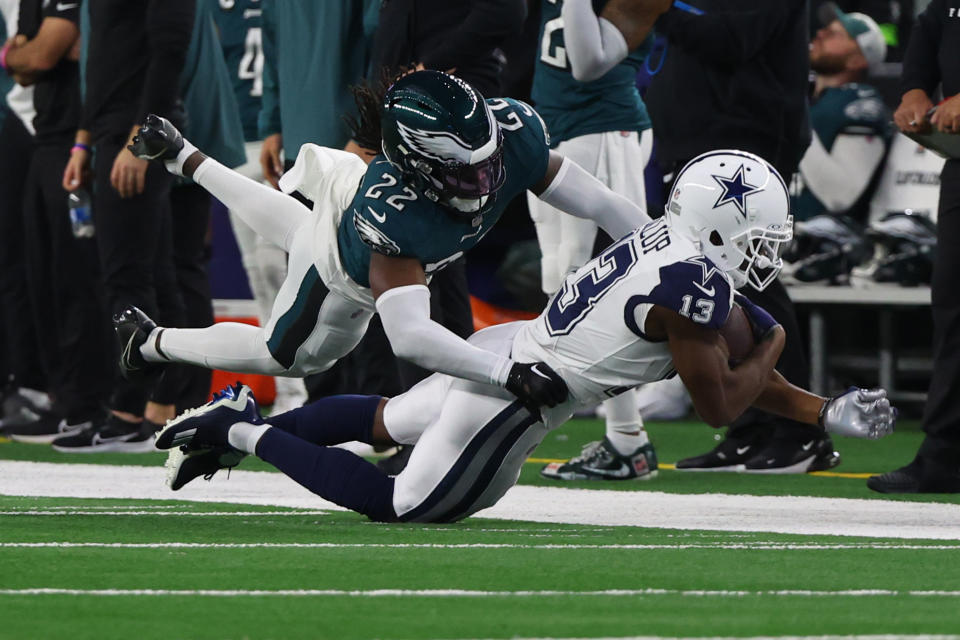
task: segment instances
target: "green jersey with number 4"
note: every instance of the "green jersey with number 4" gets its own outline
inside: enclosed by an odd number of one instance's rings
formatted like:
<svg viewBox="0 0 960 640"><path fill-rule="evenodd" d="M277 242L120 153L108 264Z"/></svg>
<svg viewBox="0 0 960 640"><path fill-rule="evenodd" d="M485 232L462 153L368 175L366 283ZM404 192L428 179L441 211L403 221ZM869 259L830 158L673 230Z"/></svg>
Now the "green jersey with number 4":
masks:
<svg viewBox="0 0 960 640"><path fill-rule="evenodd" d="M651 47L652 36L603 76L590 82L580 82L573 77L564 42L564 24L561 14L562 0L543 0L539 54L535 67L532 95L535 106L549 128L553 145L583 135L613 131L642 131L651 127L646 108L636 87L636 77ZM594 11L600 13L607 0L593 0Z"/></svg>
<svg viewBox="0 0 960 640"><path fill-rule="evenodd" d="M417 258L428 275L441 269L478 243L497 221L511 200L541 181L546 173L549 154L549 137L541 119L534 110L522 102L510 99L487 99L489 105L503 134L503 165L505 181L494 197L473 219L456 217L403 181L400 171L379 154L370 165L350 206L344 213L338 228L338 240L340 258L347 275L358 284L369 288L369 267L371 252L392 256Z"/></svg>
<svg viewBox="0 0 960 640"><path fill-rule="evenodd" d="M259 0L205 0L217 3L218 9L214 14L220 37L224 55L231 74L234 91L238 102L245 139L249 141L258 140L257 123L263 89L262 84L262 73L264 60L261 42L261 9Z"/></svg>

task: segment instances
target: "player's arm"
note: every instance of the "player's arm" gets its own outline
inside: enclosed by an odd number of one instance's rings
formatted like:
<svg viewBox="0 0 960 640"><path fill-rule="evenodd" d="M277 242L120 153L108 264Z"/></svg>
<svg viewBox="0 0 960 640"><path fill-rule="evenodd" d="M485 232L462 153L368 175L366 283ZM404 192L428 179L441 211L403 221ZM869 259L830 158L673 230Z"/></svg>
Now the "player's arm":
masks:
<svg viewBox="0 0 960 640"><path fill-rule="evenodd" d="M506 388L519 397L533 413L541 406L552 407L567 399L567 388L562 379L543 363L516 363L510 359L474 346L430 318L430 295L422 265L414 258L389 256L372 251L369 272L370 285L385 332L396 355L429 370Z"/></svg>
<svg viewBox="0 0 960 640"><path fill-rule="evenodd" d="M871 130L869 134L857 132L839 133L829 152L815 134L800 163L800 169L804 183L817 198L823 202L831 212L841 213L849 209L866 190L875 171L884 157L885 145L884 139Z"/></svg>
<svg viewBox="0 0 960 640"><path fill-rule="evenodd" d="M822 426L828 432L851 437L876 439L892 433L898 412L890 404L884 389L865 389L853 388L844 393L827 399L789 383L779 372L773 370L753 406L768 412L803 423Z"/></svg>
<svg viewBox="0 0 960 640"><path fill-rule="evenodd" d="M689 392L695 408L703 420L714 427L726 426L755 402L771 374L784 346L785 334L781 326L777 326L770 330L747 357L733 369L728 364L729 354L719 331L699 325L667 308L654 304L646 318L646 333L652 337L666 337L675 368Z"/></svg>
<svg viewBox="0 0 960 640"><path fill-rule="evenodd" d="M76 23L67 18L53 17L45 17L35 37L18 46L19 39L12 40L4 59L8 72L16 78L19 83L26 86L32 84L39 75L54 68L61 59L71 53L79 37L79 30Z"/></svg>
<svg viewBox="0 0 960 640"><path fill-rule="evenodd" d="M582 82L598 79L615 66L643 42L651 30L656 19L670 7L672 0L611 0L603 9L599 18L594 12L591 0L565 0L561 12L564 23L564 42L573 77Z"/></svg>
<svg viewBox="0 0 960 640"><path fill-rule="evenodd" d="M543 201L573 216L593 220L614 239L622 237L627 233L651 221L644 210L626 198L612 191L601 182L570 159L551 150L544 178L530 190Z"/></svg>

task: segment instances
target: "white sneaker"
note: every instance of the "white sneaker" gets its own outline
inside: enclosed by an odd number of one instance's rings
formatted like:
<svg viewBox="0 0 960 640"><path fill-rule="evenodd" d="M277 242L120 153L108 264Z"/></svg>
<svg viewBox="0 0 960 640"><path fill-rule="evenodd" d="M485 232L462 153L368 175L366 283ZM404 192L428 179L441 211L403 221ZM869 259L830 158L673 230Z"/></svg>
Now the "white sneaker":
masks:
<svg viewBox="0 0 960 640"><path fill-rule="evenodd" d="M643 385L637 392L638 405L640 414L644 420L659 421L667 421L684 419L689 413L692 403L688 393L679 376L674 376L673 378Z"/></svg>
<svg viewBox="0 0 960 640"><path fill-rule="evenodd" d="M270 413L274 415L289 411L303 406L307 401L308 396L303 380L298 378L275 377L276 392L276 396Z"/></svg>

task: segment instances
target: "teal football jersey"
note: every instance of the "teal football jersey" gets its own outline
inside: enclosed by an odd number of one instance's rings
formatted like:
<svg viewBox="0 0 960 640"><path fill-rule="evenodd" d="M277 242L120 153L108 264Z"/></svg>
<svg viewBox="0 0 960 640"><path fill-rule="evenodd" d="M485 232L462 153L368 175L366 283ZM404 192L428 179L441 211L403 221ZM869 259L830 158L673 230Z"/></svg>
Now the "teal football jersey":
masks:
<svg viewBox="0 0 960 640"><path fill-rule="evenodd" d="M532 96L536 108L546 122L554 145L578 136L609 131L642 131L651 127L646 108L636 87L636 77L651 49L652 35L640 46L602 77L590 82L579 82L572 75L564 44L564 27L561 15L562 0L543 0L539 52L535 67ZM607 0L593 0L594 10L599 13Z"/></svg>
<svg viewBox="0 0 960 640"><path fill-rule="evenodd" d="M893 117L877 90L867 85L851 83L839 87L826 89L810 107L810 117L813 131L828 152L832 150L837 137L842 134L881 136L888 145L893 133L890 123ZM793 186L791 198L792 212L796 220L805 220L829 210L802 182L799 172ZM852 208L854 214L864 204L858 201Z"/></svg>
<svg viewBox="0 0 960 640"><path fill-rule="evenodd" d="M549 137L539 116L527 104L511 99L487 99L487 103L493 112L503 133L503 159L505 182L495 195L495 201L471 220L458 218L402 181L400 172L381 155L376 156L369 166L351 205L344 213L338 229L338 243L341 262L346 272L354 282L369 288L369 264L372 250L385 255L418 259L428 275L441 269L477 244L498 220L511 200L539 182L545 176L549 154Z"/></svg>
<svg viewBox="0 0 960 640"><path fill-rule="evenodd" d="M260 0L206 0L218 3L218 10L214 13L227 65L230 71L234 90L239 107L245 139L249 141L258 140L257 120L260 109L262 92L262 73L264 57L261 41L261 13Z"/></svg>

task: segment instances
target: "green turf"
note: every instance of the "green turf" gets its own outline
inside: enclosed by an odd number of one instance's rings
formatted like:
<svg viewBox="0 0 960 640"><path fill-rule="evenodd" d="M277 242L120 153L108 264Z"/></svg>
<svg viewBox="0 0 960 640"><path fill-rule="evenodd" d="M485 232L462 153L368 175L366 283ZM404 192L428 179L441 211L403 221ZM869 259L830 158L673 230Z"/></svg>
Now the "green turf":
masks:
<svg viewBox="0 0 960 640"><path fill-rule="evenodd" d="M230 504L180 502L149 501L0 497L0 590L34 589L339 590L337 595L267 596L0 594L0 640L133 638L143 640L182 638L459 638L887 634L950 634L960 629L960 551L941 542L874 540L859 538L569 525L471 519L455 525L377 525L355 514ZM556 484L538 478L539 464L526 464L521 483L641 491L815 495L884 499L866 489L862 478L698 474L664 471L652 482ZM907 428L879 443L836 439L845 461L836 471L863 473L892 469L911 459L923 434ZM650 424L650 433L664 462L703 452L714 445L714 432L698 423ZM161 466L164 454L64 456L46 447L2 443L0 459ZM533 455L542 458L566 458L603 432L600 421L579 420L550 435ZM326 547L220 548L12 547L8 544L32 542L113 543L322 544ZM371 597L371 589L495 591L483 597L408 594ZM584 594L612 589L669 591L639 595ZM843 595L825 592L871 589L897 592L893 595ZM922 496L922 500L960 502L960 496ZM247 459L243 469L267 469L262 462ZM555 595L514 593L521 590L564 592ZM783 590L819 592L815 595L770 593ZM918 595L910 591L948 591L947 595ZM875 549L877 543L909 547ZM641 545L645 548L614 548L610 545Z"/></svg>
<svg viewBox="0 0 960 640"><path fill-rule="evenodd" d="M917 596L908 590L960 590L960 575L955 570L956 551L922 547L939 543L910 542L911 549L764 549L760 544L872 542L863 539L754 533L684 532L671 530L502 522L478 518L456 525L376 526L353 514L306 515L295 510L235 505L109 500L0 498L0 510L22 514L0 516L0 543L36 541L111 542L285 542L344 544L351 546L324 548L209 549L23 548L0 547L0 588L283 590L451 589L495 592L636 590L643 589L741 591L747 594L553 595L454 597L332 595L215 597L185 596L0 595L0 609L6 612L0 638L23 638L428 638L588 637L628 635L710 635L915 633L952 633L960 624L955 596ZM167 515L29 515L27 511L128 507L196 512L280 512L292 515L238 516ZM896 591L899 595L773 595L780 589L825 591L875 589ZM512 544L527 548L412 548L389 545L412 544ZM601 548L609 544L695 545L709 548L636 549ZM588 545L599 548L546 548L542 545ZM721 548L729 544L753 546L749 549Z"/></svg>

